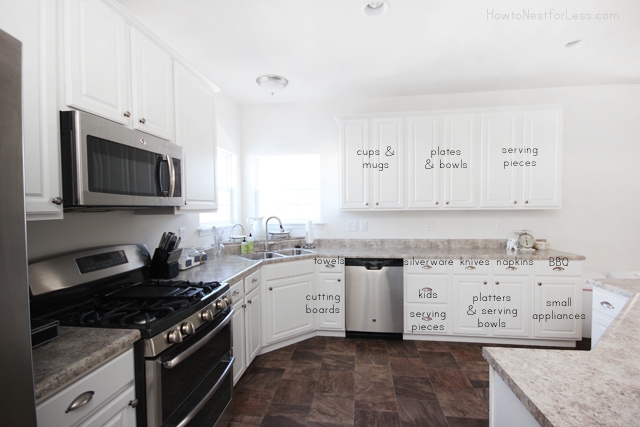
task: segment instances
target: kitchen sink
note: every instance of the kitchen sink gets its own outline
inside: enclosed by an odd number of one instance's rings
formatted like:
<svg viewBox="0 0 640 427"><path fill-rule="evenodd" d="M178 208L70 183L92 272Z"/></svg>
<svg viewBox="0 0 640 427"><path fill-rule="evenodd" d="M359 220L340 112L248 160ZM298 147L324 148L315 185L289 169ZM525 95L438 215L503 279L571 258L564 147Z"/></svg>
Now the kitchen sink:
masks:
<svg viewBox="0 0 640 427"><path fill-rule="evenodd" d="M290 249L285 249L274 251L274 253L284 256L296 256L310 254L316 253L314 251L298 248L288 248Z"/></svg>
<svg viewBox="0 0 640 427"><path fill-rule="evenodd" d="M277 253L271 252L259 252L257 253L240 254L241 257L252 260L261 260L277 258L282 258L286 256Z"/></svg>

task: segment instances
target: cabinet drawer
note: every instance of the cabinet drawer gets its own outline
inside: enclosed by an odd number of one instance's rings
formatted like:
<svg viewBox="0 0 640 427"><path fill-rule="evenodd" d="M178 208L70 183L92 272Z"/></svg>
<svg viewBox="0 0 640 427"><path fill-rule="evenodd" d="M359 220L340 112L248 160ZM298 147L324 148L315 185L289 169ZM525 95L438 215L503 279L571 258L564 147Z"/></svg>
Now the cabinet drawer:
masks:
<svg viewBox="0 0 640 427"><path fill-rule="evenodd" d="M405 301L413 303L448 303L448 275L444 274L440 275L405 274Z"/></svg>
<svg viewBox="0 0 640 427"><path fill-rule="evenodd" d="M455 263L455 260L433 259L404 259L404 271L407 273L418 274L416 273L431 274L445 274L449 272L449 267Z"/></svg>
<svg viewBox="0 0 640 427"><path fill-rule="evenodd" d="M326 273L340 273L344 272L344 258L318 258L314 260L317 272L321 274Z"/></svg>
<svg viewBox="0 0 640 427"><path fill-rule="evenodd" d="M534 271L535 275L559 276L582 276L582 261L570 261L562 258L558 259L554 258L553 261L549 260L541 261L534 261Z"/></svg>
<svg viewBox="0 0 640 427"><path fill-rule="evenodd" d="M232 299L233 303L234 303L240 300L244 297L245 292L244 291L244 284L243 280L241 280L231 285L230 286L230 295Z"/></svg>
<svg viewBox="0 0 640 427"><path fill-rule="evenodd" d="M244 278L244 289L245 295L249 293L260 285L260 270L257 270L257 271Z"/></svg>
<svg viewBox="0 0 640 427"><path fill-rule="evenodd" d="M454 262L453 270L453 274L459 275L460 274L471 274L476 275L485 274L489 274L491 270L490 264L488 260L482 260L471 259L467 260L459 260L456 265Z"/></svg>
<svg viewBox="0 0 640 427"><path fill-rule="evenodd" d="M306 260L279 262L274 264L270 264L265 267L265 279L270 280L307 274L314 272L313 261L311 258Z"/></svg>
<svg viewBox="0 0 640 427"><path fill-rule="evenodd" d="M432 304L405 304L405 333L410 334L450 334L448 310L448 305Z"/></svg>
<svg viewBox="0 0 640 427"><path fill-rule="evenodd" d="M37 406L38 425L43 427L52 426L72 425L91 414L129 384L133 385L134 375L133 349L131 349L57 393ZM65 413L73 401L84 393L90 394L91 398L87 404L69 412Z"/></svg>
<svg viewBox="0 0 640 427"><path fill-rule="evenodd" d="M533 267L529 265L509 265L508 260L498 260L493 262L492 271L494 275L518 275L525 276L529 274L529 272L533 270Z"/></svg>
<svg viewBox="0 0 640 427"><path fill-rule="evenodd" d="M593 288L593 312L602 314L612 319L616 317L625 305L629 298L623 296L614 294L599 288Z"/></svg>

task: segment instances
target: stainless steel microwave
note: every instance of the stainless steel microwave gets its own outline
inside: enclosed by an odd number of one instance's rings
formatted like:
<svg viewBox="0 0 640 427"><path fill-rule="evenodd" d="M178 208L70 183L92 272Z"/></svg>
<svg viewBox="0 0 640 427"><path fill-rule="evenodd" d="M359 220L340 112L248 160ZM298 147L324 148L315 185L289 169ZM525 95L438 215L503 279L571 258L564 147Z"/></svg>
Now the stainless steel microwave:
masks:
<svg viewBox="0 0 640 427"><path fill-rule="evenodd" d="M63 205L65 210L78 210L157 207L179 206L183 204L182 173L183 158L181 147L166 140L135 130L88 113L77 111L61 111L60 117L62 181L63 185Z"/></svg>

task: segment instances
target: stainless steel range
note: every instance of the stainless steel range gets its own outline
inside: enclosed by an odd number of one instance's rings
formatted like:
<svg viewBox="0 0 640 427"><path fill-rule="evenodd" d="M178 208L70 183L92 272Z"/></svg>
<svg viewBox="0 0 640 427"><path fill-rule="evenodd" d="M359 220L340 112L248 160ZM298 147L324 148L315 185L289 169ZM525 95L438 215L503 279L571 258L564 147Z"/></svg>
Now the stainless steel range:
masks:
<svg viewBox="0 0 640 427"><path fill-rule="evenodd" d="M136 356L136 392L139 403L137 413L138 425L151 427L186 426L226 426L230 421L232 397L232 343L231 320L233 312L228 285L219 282L197 283L175 280L148 280L151 259L146 245L121 245L85 251L34 263L29 266L32 318L39 321L56 320L63 326L130 329L134 328L140 331L143 340L134 349Z"/></svg>

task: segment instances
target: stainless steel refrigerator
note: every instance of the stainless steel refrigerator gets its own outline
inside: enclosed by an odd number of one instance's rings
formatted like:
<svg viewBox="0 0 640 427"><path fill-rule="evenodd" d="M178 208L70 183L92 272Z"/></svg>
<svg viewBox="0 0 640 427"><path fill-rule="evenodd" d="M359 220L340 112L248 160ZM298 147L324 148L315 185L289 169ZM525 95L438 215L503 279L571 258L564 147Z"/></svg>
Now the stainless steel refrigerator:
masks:
<svg viewBox="0 0 640 427"><path fill-rule="evenodd" d="M29 308L29 297L27 273L28 263L26 244L26 233L23 164L21 89L21 43L0 29L0 242L0 273L3 277L0 281L0 324L3 328L0 356L0 424L7 426L36 426L36 421L33 382Z"/></svg>

